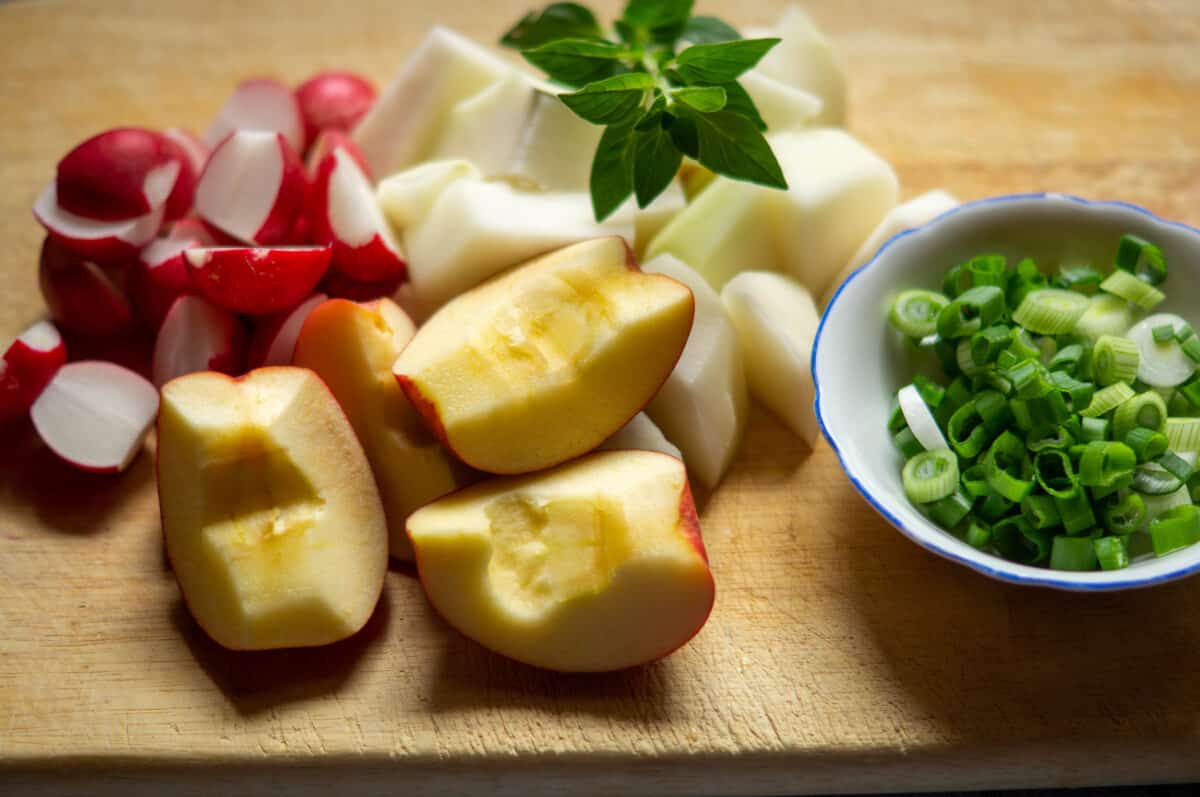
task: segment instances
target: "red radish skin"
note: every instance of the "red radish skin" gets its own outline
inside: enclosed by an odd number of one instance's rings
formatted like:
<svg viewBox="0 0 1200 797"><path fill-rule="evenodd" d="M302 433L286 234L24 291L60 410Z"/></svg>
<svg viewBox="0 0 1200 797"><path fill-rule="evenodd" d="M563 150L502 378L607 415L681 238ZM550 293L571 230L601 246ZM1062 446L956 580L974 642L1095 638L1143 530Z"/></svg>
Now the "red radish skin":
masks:
<svg viewBox="0 0 1200 797"><path fill-rule="evenodd" d="M0 362L0 423L10 422L26 415L34 402L54 375L66 362L66 347L62 337L52 323L42 321L34 325L23 333L9 346Z"/></svg>
<svg viewBox="0 0 1200 797"><path fill-rule="evenodd" d="M166 204L160 205L149 213L130 220L117 222L100 222L80 217L61 208L58 204L56 182L51 182L34 202L33 213L38 222L64 247L80 256L106 265L121 263L136 255L138 250L153 239L162 225Z"/></svg>
<svg viewBox="0 0 1200 797"><path fill-rule="evenodd" d="M345 151L359 166L370 181L374 181L370 168L361 150L349 135L339 130L323 130L309 148L306 159L306 167L310 176L315 178L322 162L332 151L339 148Z"/></svg>
<svg viewBox="0 0 1200 797"><path fill-rule="evenodd" d="M354 159L343 149L335 148L321 163L309 194L308 216L314 241L333 245L333 268L351 279L364 282L378 282L406 278L407 266L392 232L377 203L372 185Z"/></svg>
<svg viewBox="0 0 1200 797"><path fill-rule="evenodd" d="M317 74L307 80L296 89L296 96L304 123L306 144L311 145L322 131L333 130L349 133L375 102L377 93L373 84L365 78L347 71L326 71Z"/></svg>
<svg viewBox="0 0 1200 797"><path fill-rule="evenodd" d="M303 167L295 151L281 134L257 131L239 131L231 134L215 149L199 179L195 194L195 207L199 216L213 228L242 242L269 245L286 242L304 206L307 182Z"/></svg>
<svg viewBox="0 0 1200 797"><path fill-rule="evenodd" d="M206 242L195 238L176 238L172 236L157 239L143 249L137 261L131 265L129 287L130 298L140 317L153 329L159 328L172 304L181 296L195 292L191 277L184 258L184 252L189 249L204 246Z"/></svg>
<svg viewBox="0 0 1200 797"><path fill-rule="evenodd" d="M132 371L112 363L96 361L83 361L66 365L59 369L30 408L30 416L37 434L57 456L75 467L91 472L112 473L124 470L141 450L143 442L156 417L159 403L158 391L146 380Z"/></svg>
<svg viewBox="0 0 1200 797"><path fill-rule="evenodd" d="M394 295L403 283L401 279L393 279L374 282L366 282L354 280L334 270L330 270L321 284L321 289L331 297L346 299L357 302L367 302L383 298L389 298Z"/></svg>
<svg viewBox="0 0 1200 797"><path fill-rule="evenodd" d="M319 305L328 299L327 294L317 293L308 298L293 310L265 318L256 328L251 338L247 358L247 368L252 369L270 366L282 366L291 364L299 335L305 320Z"/></svg>
<svg viewBox="0 0 1200 797"><path fill-rule="evenodd" d="M159 387L174 378L198 371L212 371L238 376L245 368L246 329L235 316L200 296L182 296L173 304L160 328L153 355L152 369L153 381Z"/></svg>
<svg viewBox="0 0 1200 797"><path fill-rule="evenodd" d="M209 227L198 217L189 216L180 219L171 224L167 231L166 238L174 240L197 240L201 246L215 246L220 242L214 237Z"/></svg>
<svg viewBox="0 0 1200 797"><path fill-rule="evenodd" d="M172 128L163 132L163 137L179 162L181 168L173 189L167 200L165 211L165 221L172 221L182 218L192 209L196 184L210 154L208 147L190 132L177 128Z"/></svg>
<svg viewBox="0 0 1200 797"><path fill-rule="evenodd" d="M251 315L263 315L292 309L310 295L329 267L332 250L327 246L302 246L298 247L229 247L195 248L186 251L184 257L198 291L220 307L233 312Z"/></svg>
<svg viewBox="0 0 1200 797"><path fill-rule="evenodd" d="M302 151L305 144L304 125L299 105L293 92L284 84L272 78L257 78L240 83L220 111L202 138L204 144L214 149L230 134L236 131L267 131L281 134L295 151Z"/></svg>
<svg viewBox="0 0 1200 797"><path fill-rule="evenodd" d="M56 322L66 329L84 334L106 337L130 330L134 325L134 318L131 308L116 279L115 270L106 270L96 263L80 257L64 247L49 235L43 242L39 263L39 285L45 302Z"/></svg>
<svg viewBox="0 0 1200 797"><path fill-rule="evenodd" d="M140 128L119 128L106 131L84 141L64 157L58 164L56 182L58 204L65 211L86 219L105 222L125 221L148 214L167 201L178 181L183 165L181 151L160 133Z"/></svg>

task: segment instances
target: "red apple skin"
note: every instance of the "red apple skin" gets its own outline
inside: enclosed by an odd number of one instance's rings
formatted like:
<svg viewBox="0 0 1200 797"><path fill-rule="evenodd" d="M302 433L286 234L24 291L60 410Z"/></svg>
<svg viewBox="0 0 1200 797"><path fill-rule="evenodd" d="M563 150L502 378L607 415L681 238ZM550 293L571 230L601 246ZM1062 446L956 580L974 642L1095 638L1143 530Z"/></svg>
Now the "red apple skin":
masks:
<svg viewBox="0 0 1200 797"><path fill-rule="evenodd" d="M107 271L95 263L80 257L65 247L52 236L47 236L43 243L39 261L39 284L44 299L55 321L65 329L85 334L107 337L131 330L135 325L133 313L127 300L118 284L121 275L115 271Z"/></svg>
<svg viewBox="0 0 1200 797"><path fill-rule="evenodd" d="M305 127L306 147L311 146L321 131L332 130L348 133L374 104L377 92L372 83L363 77L347 71L330 70L316 74L297 87L295 93Z"/></svg>
<svg viewBox="0 0 1200 797"><path fill-rule="evenodd" d="M193 249L184 255L193 281L200 293L217 305L232 312L250 315L265 315L292 309L310 295L329 267L332 250L328 247L312 247L304 249L279 249L246 247L234 249ZM200 260L197 253L207 253L207 260Z"/></svg>
<svg viewBox="0 0 1200 797"><path fill-rule="evenodd" d="M0 362L0 424L11 422L27 415L30 407L61 366L67 361L67 349L60 335L58 345L45 351L32 348L18 338L8 349Z"/></svg>
<svg viewBox="0 0 1200 797"><path fill-rule="evenodd" d="M180 160L182 176L184 163L178 147L157 132L141 128L128 127L108 130L86 140L77 146L59 162L57 170L58 201L61 208L75 215L100 221L120 221L144 215L154 210L143 192L144 178L148 172L174 160Z"/></svg>
<svg viewBox="0 0 1200 797"><path fill-rule="evenodd" d="M434 403L423 395L418 387L406 375L396 375L397 381L406 397L422 418L430 430L447 451L458 456L450 445L444 426L441 421Z"/></svg>

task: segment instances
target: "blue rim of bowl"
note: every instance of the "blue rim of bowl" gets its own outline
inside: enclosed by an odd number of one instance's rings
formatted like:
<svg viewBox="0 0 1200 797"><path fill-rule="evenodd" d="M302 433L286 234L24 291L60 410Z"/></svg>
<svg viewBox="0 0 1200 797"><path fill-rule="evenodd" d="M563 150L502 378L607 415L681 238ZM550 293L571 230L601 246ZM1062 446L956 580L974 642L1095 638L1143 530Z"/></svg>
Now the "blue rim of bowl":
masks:
<svg viewBox="0 0 1200 797"><path fill-rule="evenodd" d="M939 223L946 218L967 209L1010 202L1037 200L1062 200L1097 208L1116 208L1133 211L1146 216L1158 224L1183 230L1200 239L1200 229L1183 223L1165 219L1143 207L1122 201L1090 200L1068 194L1053 192L1042 192L996 196L964 203L942 213L926 224L899 232L882 245L872 258L846 278L836 291L821 317L811 355L810 365L815 391L814 405L817 422L822 433L833 449L843 471L859 494L883 517L906 537L924 549L997 580L1018 585L1043 587L1080 592L1102 592L1154 586L1200 573L1200 562L1166 572L1151 578L1134 578L1090 583L1060 580L1048 575L1027 576L965 557L932 539L925 539L879 502L848 464L842 451L827 426L822 411L822 393L817 365L821 342L830 312L850 283L875 263L889 248L902 239ZM1017 566L991 554L985 554L989 559ZM948 532L938 529L948 539L954 539ZM1047 575L1056 572L1046 569Z"/></svg>

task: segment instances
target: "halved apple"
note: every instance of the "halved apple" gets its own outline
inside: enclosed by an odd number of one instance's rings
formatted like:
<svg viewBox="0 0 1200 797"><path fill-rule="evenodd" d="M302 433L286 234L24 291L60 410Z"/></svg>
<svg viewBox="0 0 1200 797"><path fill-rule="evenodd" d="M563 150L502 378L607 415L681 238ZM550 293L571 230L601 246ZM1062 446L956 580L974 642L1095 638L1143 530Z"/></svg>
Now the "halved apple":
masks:
<svg viewBox="0 0 1200 797"><path fill-rule="evenodd" d="M323 645L351 636L366 623L379 599L387 564L387 533L382 507L366 458L336 400L316 375L304 369L284 367L259 369L238 380L209 372L177 378L163 388L158 430L158 488L167 552L187 605L200 626L218 643L233 650L252 650Z"/></svg>
<svg viewBox="0 0 1200 797"><path fill-rule="evenodd" d="M399 356L393 370L408 397L449 450L471 466L493 473L522 473L548 467L591 450L618 429L653 397L679 358L692 324L694 302L690 289L672 278L640 272L626 244L619 238L601 238L571 246L529 262L449 302L425 324Z"/></svg>
<svg viewBox="0 0 1200 797"><path fill-rule="evenodd" d="M416 332L414 324L394 302L384 298L365 305L336 298L318 305L305 321L296 344L293 364L311 369L321 377L342 406L366 452L382 498L389 529L389 546L392 557L412 561L412 549L405 531L405 520L419 507L472 481L469 470L448 455L407 400L391 372L392 364Z"/></svg>
<svg viewBox="0 0 1200 797"><path fill-rule="evenodd" d="M592 454L547 472L521 477L497 479L462 490L416 511L407 522L422 585L433 606L452 626L484 646L513 659L552 670L590 672L618 670L663 657L689 641L706 622L714 602L715 589L683 463L656 451L611 451Z"/></svg>

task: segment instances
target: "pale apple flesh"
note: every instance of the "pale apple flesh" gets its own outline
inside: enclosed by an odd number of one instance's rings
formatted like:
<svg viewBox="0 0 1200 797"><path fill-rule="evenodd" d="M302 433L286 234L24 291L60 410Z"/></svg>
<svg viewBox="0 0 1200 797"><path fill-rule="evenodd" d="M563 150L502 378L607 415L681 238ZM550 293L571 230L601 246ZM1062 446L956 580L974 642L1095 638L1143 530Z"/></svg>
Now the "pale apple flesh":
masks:
<svg viewBox="0 0 1200 797"><path fill-rule="evenodd" d="M165 385L158 425L158 489L167 550L186 603L200 626L218 643L230 649L251 650L324 645L352 635L367 622L379 598L387 563L387 533L382 506L364 454L336 400L316 375L304 369L284 367L257 370L238 380L212 373L192 374Z"/></svg>
<svg viewBox="0 0 1200 797"><path fill-rule="evenodd" d="M472 467L492 473L523 473L551 466L591 450L618 429L653 397L679 358L692 324L694 304L690 289L667 276L643 274L633 265L628 247L620 238L601 238L575 245L527 263L451 301L426 323L400 355L392 369L408 397L450 451Z"/></svg>
<svg viewBox="0 0 1200 797"><path fill-rule="evenodd" d="M474 480L469 470L448 454L426 427L403 393L390 371L397 357L416 331L408 316L393 302L384 298L366 305L338 299L324 302L309 315L296 342L293 364L310 369L323 379L344 410L365 450L380 492L388 522L390 554L398 559L412 561L412 548L405 531L405 521L415 509Z"/></svg>
<svg viewBox="0 0 1200 797"><path fill-rule="evenodd" d="M408 522L421 582L432 604L452 626L491 650L535 666L561 671L597 672L624 669L663 657L689 641L706 624L716 593L684 468L679 460L661 453L641 451L597 452L544 473L491 480L443 498L415 512Z"/></svg>

